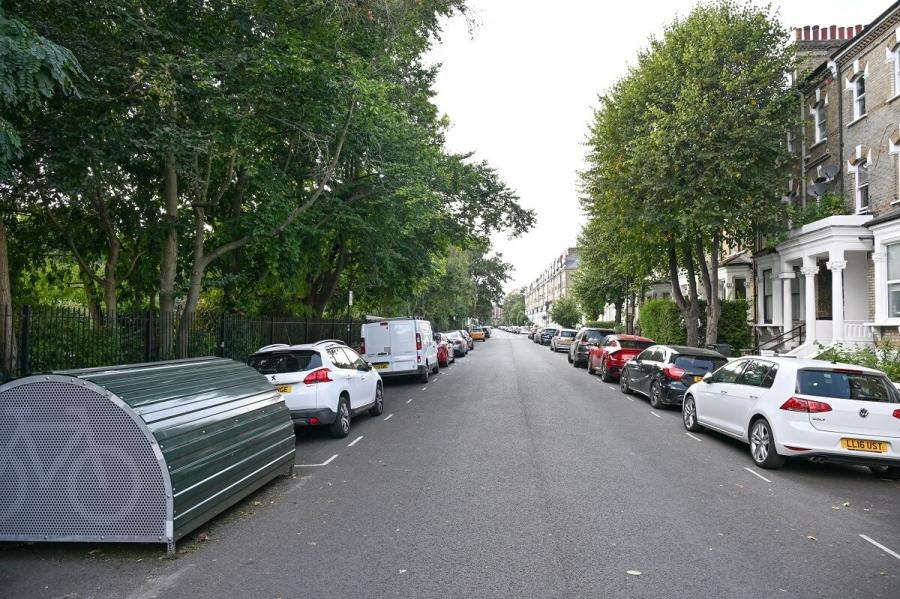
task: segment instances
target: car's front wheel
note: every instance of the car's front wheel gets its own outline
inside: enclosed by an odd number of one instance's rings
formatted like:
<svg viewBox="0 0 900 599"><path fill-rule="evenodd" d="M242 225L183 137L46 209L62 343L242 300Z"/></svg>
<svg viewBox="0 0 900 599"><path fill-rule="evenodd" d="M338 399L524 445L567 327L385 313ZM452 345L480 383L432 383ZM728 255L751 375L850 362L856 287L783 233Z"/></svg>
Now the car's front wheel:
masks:
<svg viewBox="0 0 900 599"><path fill-rule="evenodd" d="M900 467L894 466L869 466L869 468L874 475L880 478L891 480L900 480Z"/></svg>
<svg viewBox="0 0 900 599"><path fill-rule="evenodd" d="M430 367L426 362L426 366L423 369L419 376L419 382L424 384L428 384Z"/></svg>
<svg viewBox="0 0 900 599"><path fill-rule="evenodd" d="M762 417L752 423L749 434L751 454L753 460L757 466L768 469L776 469L782 467L786 459L777 453L775 446L774 439L769 423Z"/></svg>
<svg viewBox="0 0 900 599"><path fill-rule="evenodd" d="M330 431L333 437L338 438L346 437L350 431L351 416L350 415L349 406L347 398L343 397L339 401L337 409L337 417L330 427Z"/></svg>
<svg viewBox="0 0 900 599"><path fill-rule="evenodd" d="M384 406L383 399L383 392L382 387L379 383L376 387L375 394L374 405L369 410L370 416L376 417L382 414Z"/></svg>
<svg viewBox="0 0 900 599"><path fill-rule="evenodd" d="M574 364L574 360L573 360L571 352L567 352L567 359L570 364Z"/></svg>
<svg viewBox="0 0 900 599"><path fill-rule="evenodd" d="M687 395L684 400L682 407L682 412L684 427L691 432L701 432L704 428L698 423L697 416L696 404L694 399L691 395Z"/></svg>

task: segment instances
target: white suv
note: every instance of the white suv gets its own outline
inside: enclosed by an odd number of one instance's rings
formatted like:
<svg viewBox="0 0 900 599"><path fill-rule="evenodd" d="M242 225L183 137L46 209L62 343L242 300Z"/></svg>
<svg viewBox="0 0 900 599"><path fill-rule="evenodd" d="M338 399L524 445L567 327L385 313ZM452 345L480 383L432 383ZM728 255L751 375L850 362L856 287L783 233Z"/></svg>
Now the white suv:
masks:
<svg viewBox="0 0 900 599"><path fill-rule="evenodd" d="M686 429L694 432L709 428L749 443L752 460L762 468L779 468L789 456L866 465L877 475L885 478L900 479L900 393L886 376L878 370L819 360L801 360L793 358L749 357L730 362L688 389L683 403L683 421Z"/></svg>
<svg viewBox="0 0 900 599"><path fill-rule="evenodd" d="M360 355L340 341L326 340L311 344L295 345L276 344L264 347L249 357L248 363L267 378L283 396L295 426L312 426L327 425L334 437L345 437L350 432L351 418L367 410L372 417L383 413L383 388L380 376Z"/></svg>

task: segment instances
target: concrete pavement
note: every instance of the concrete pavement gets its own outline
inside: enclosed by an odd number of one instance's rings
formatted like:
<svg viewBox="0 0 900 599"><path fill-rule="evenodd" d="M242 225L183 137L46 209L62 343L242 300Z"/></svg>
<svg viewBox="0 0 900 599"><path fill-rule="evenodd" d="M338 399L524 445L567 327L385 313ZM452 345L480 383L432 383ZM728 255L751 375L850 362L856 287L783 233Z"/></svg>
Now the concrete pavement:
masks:
<svg viewBox="0 0 900 599"><path fill-rule="evenodd" d="M396 383L386 386L384 415L355 419L349 438L335 441L316 431L300 435L296 476L269 486L180 543L176 559L161 559L163 548L122 546L0 545L0 596L7 597L491 597L900 597L900 590L900 540L900 483L879 480L862 468L796 463L774 472L755 469L744 445L714 434L686 435L676 411L654 412L642 397L629 397L526 338L500 332L426 384Z"/></svg>

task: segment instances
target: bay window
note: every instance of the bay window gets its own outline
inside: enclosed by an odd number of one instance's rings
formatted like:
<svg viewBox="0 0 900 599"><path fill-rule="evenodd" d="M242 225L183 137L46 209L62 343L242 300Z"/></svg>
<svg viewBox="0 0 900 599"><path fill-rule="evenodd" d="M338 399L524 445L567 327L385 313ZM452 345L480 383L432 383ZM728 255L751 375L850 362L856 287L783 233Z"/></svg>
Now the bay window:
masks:
<svg viewBox="0 0 900 599"><path fill-rule="evenodd" d="M887 272L888 316L893 318L900 317L900 243L896 243L886 246L887 262Z"/></svg>

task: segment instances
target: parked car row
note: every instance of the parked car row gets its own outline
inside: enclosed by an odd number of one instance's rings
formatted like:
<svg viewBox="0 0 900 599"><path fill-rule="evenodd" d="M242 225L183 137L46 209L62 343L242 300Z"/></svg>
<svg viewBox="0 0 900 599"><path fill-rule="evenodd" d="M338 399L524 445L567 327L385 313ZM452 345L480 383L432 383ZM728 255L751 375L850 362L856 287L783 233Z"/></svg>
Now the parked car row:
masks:
<svg viewBox="0 0 900 599"><path fill-rule="evenodd" d="M747 442L753 462L761 468L779 468L790 458L864 465L879 477L900 481L900 392L884 373L874 369L820 360L802 360L798 358L749 356L731 360L713 350L656 343L648 338L610 333L602 336L598 330L581 329L568 345L569 361L575 367L586 366L589 374L599 374L606 381L618 381L622 393L644 395L655 410L671 406L681 409L684 429L694 434L708 429ZM559 336L551 336L551 349L565 343L561 330Z"/></svg>
<svg viewBox="0 0 900 599"><path fill-rule="evenodd" d="M424 383L442 367L449 367L459 357L464 357L474 349L476 340L484 341L491 333L484 327L473 327L470 331L460 330L433 332L431 322L422 319L394 318L369 322L362 327L359 351L349 347L342 341L332 339L297 345L275 344L262 347L249 357L248 364L267 377L283 396L295 427L326 427L334 437L344 437L349 434L352 419L365 412L373 417L383 413L383 378L412 376Z"/></svg>
<svg viewBox="0 0 900 599"><path fill-rule="evenodd" d="M499 329L509 333L518 334L527 334L531 331L530 327L526 326L519 326L511 325L509 326L502 326L498 327Z"/></svg>

